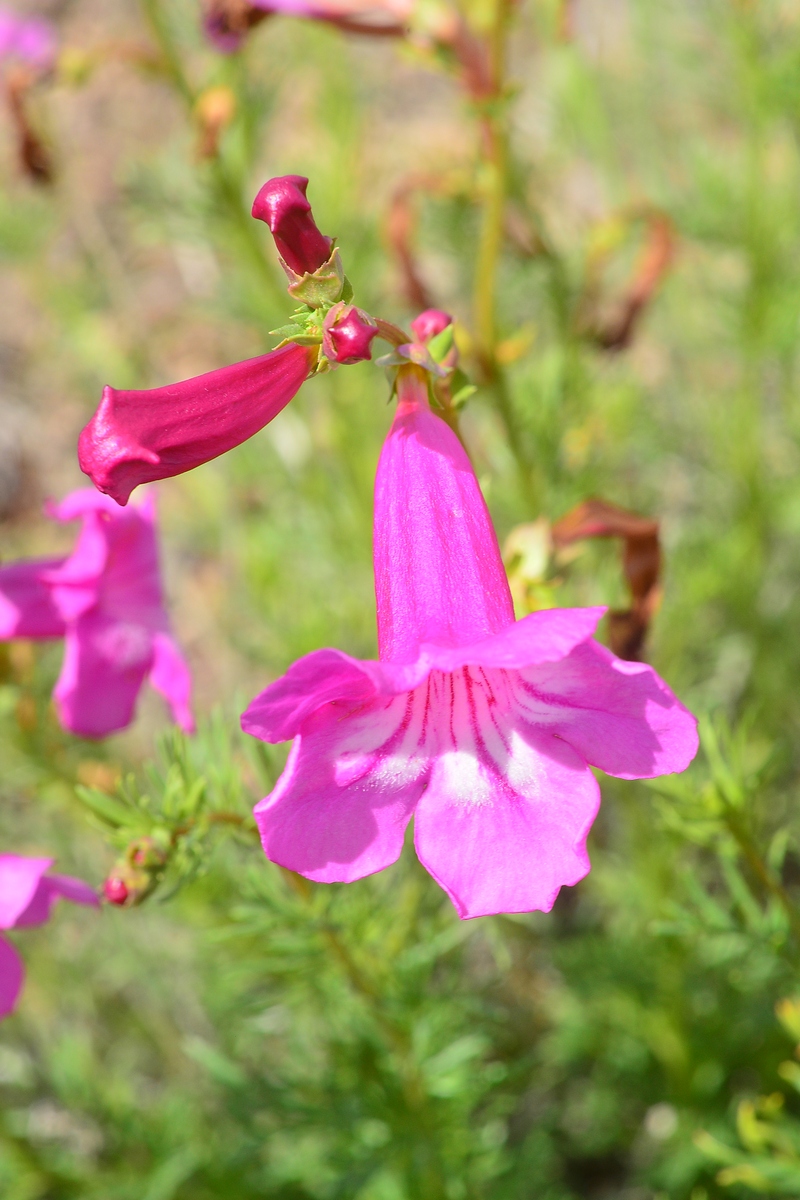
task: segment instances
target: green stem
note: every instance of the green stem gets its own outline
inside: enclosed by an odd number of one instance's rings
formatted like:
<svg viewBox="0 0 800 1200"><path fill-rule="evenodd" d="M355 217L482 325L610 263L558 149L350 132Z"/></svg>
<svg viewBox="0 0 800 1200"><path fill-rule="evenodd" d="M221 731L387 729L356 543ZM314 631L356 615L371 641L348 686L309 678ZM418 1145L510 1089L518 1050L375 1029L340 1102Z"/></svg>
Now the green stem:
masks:
<svg viewBox="0 0 800 1200"><path fill-rule="evenodd" d="M415 1193L425 1200L444 1200L447 1195L445 1176L438 1156L434 1130L433 1115L422 1076L413 1059L411 1041L406 1031L386 1014L380 986L369 978L355 960L338 930L329 922L320 922L320 929L325 941L342 967L352 989L364 1002L377 1027L381 1030L401 1064L400 1076L406 1105L431 1145L431 1154L421 1172L414 1172L422 1189ZM292 888L306 905L310 905L313 895L312 885L303 876L282 867L282 873Z"/></svg>
<svg viewBox="0 0 800 1200"><path fill-rule="evenodd" d="M496 366L496 277L503 238L508 169L508 140L507 119L503 102L505 87L505 39L508 16L508 0L495 0L494 18L489 36L489 62L491 93L481 104L480 123L481 150L483 161L483 209L474 283L474 316L479 355L490 377Z"/></svg>
<svg viewBox="0 0 800 1200"><path fill-rule="evenodd" d="M497 359L497 332L496 301L498 267L503 245L508 184L508 120L505 102L506 38L510 8L508 0L495 0L494 17L488 40L490 94L482 101L480 109L480 138L483 173L481 225L474 277L473 308L478 360L486 383L491 388L516 466L521 490L528 508L532 513L538 510L539 498L532 480L532 469L524 448L524 432L514 407L503 368Z"/></svg>
<svg viewBox="0 0 800 1200"><path fill-rule="evenodd" d="M795 938L800 942L800 914L791 897L779 879L764 860L741 820L740 816L727 806L724 816L725 823L751 869L762 885L779 903L785 911Z"/></svg>

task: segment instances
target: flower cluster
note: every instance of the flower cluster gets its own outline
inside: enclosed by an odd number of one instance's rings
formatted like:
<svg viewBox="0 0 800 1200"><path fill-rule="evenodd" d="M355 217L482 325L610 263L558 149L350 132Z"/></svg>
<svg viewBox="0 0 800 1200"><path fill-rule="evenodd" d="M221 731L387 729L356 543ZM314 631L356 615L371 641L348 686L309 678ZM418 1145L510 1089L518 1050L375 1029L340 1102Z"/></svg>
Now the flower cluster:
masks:
<svg viewBox="0 0 800 1200"><path fill-rule="evenodd" d="M98 487L123 505L137 484L186 472L246 439L280 412L310 374L370 358L372 340L380 334L394 347L381 361L393 374L398 408L378 464L375 493L374 554L379 660L359 661L336 649L319 650L300 660L252 702L242 718L244 730L269 743L294 739L286 769L272 793L255 807L267 858L316 881L350 881L382 869L398 859L411 816L418 856L464 917L550 909L561 886L577 883L590 868L585 843L601 797L591 766L626 779L683 770L697 751L696 722L650 666L619 659L592 638L603 609L551 609L516 621L494 529L468 456L455 433L431 408L431 396L444 409L453 404L457 354L449 315L432 309L413 322L414 339L354 307L338 249L314 224L303 177L288 176L268 181L257 195L252 211L272 232L292 297L300 302L276 351L179 384L142 392L106 390L100 407L80 437L80 463Z"/></svg>
<svg viewBox="0 0 800 1200"><path fill-rule="evenodd" d="M252 215L268 224L289 280L289 294L301 303L289 325L278 331L285 341L267 354L173 385L144 391L122 391L106 386L99 408L80 436L78 450L80 466L98 488L123 506L137 485L175 476L201 465L249 439L282 411L310 375L345 362L349 364L371 358L371 341L379 331L373 319L349 303L353 292L344 274L338 250L317 230L306 195L308 180L295 175L271 180L257 194Z"/></svg>

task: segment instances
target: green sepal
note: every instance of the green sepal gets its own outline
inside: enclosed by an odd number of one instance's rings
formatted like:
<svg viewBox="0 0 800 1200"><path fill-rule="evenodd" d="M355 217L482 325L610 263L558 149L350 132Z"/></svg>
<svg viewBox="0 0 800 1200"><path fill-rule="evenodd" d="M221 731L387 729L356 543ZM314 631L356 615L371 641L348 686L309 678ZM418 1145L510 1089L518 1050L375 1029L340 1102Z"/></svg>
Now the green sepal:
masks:
<svg viewBox="0 0 800 1200"><path fill-rule="evenodd" d="M436 363L430 354L427 347L419 343L410 343L395 348L387 354L382 356L375 360L376 365L388 368L405 366L412 364L419 366L437 378L445 378L449 374L448 370Z"/></svg>
<svg viewBox="0 0 800 1200"><path fill-rule="evenodd" d="M343 280L342 293L340 298L342 302L348 304L352 301L354 294L354 290L347 276L345 275Z"/></svg>
<svg viewBox="0 0 800 1200"><path fill-rule="evenodd" d="M276 336L288 341L293 340L297 336L305 336L306 332L305 327L294 323L288 323L273 330L269 331L269 336Z"/></svg>
<svg viewBox="0 0 800 1200"><path fill-rule="evenodd" d="M466 402L477 390L477 386L470 382L468 378L462 370L456 367L450 379L451 399L454 407L459 408L463 406Z"/></svg>
<svg viewBox="0 0 800 1200"><path fill-rule="evenodd" d="M454 345L454 328L452 322L427 342L427 348L433 359L438 363L442 363Z"/></svg>
<svg viewBox="0 0 800 1200"><path fill-rule="evenodd" d="M288 288L289 295L313 309L317 309L331 305L342 299L345 283L345 277L339 249L335 247L329 260L314 272L299 276L283 265L291 281Z"/></svg>

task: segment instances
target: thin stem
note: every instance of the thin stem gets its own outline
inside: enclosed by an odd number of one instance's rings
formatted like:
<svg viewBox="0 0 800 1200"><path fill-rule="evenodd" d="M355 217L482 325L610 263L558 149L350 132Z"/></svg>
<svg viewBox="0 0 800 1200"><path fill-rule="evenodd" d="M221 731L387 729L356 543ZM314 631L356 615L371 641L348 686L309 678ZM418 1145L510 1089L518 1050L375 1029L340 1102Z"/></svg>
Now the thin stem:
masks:
<svg viewBox="0 0 800 1200"><path fill-rule="evenodd" d="M753 872L767 891L779 902L786 914L795 938L800 942L800 914L791 897L780 880L764 860L737 813L726 805L724 820L727 827Z"/></svg>
<svg viewBox="0 0 800 1200"><path fill-rule="evenodd" d="M508 0L495 0L494 17L488 41L490 92L480 104L480 133L484 173L483 188L483 209L474 283L474 315L479 354L491 378L496 366L496 279L500 253L502 249L508 173L508 129L504 102L505 82L505 46L508 11Z"/></svg>
<svg viewBox="0 0 800 1200"><path fill-rule="evenodd" d="M483 174L481 227L474 276L473 305L478 360L486 382L493 392L497 409L505 428L507 438L516 466L521 490L530 512L537 511L539 499L532 481L532 469L524 448L524 433L513 405L504 371L497 358L497 335L496 298L499 261L503 246L508 184L508 119L505 101L506 83L506 38L510 8L508 0L495 0L494 17L487 44L489 88L479 107L480 140Z"/></svg>
<svg viewBox="0 0 800 1200"><path fill-rule="evenodd" d="M429 1135L433 1133L433 1116L422 1076L413 1059L411 1041L405 1029L398 1025L386 1012L379 986L366 975L354 958L335 926L326 921L318 923L325 940L342 967L353 990L363 1000L376 1024L400 1059L402 1088L407 1108L416 1116L422 1131ZM436 1151L435 1137L429 1136L433 1154L422 1173L423 1192L417 1192L427 1200L445 1200L447 1193L444 1173ZM314 890L307 879L293 871L281 867L282 874L292 888L305 904L310 906Z"/></svg>
<svg viewBox="0 0 800 1200"><path fill-rule="evenodd" d="M187 835L200 823L205 822L212 824L224 824L231 825L259 840L260 836L252 817L228 811L216 811L192 818L174 829L171 836L171 843L174 848L179 838Z"/></svg>

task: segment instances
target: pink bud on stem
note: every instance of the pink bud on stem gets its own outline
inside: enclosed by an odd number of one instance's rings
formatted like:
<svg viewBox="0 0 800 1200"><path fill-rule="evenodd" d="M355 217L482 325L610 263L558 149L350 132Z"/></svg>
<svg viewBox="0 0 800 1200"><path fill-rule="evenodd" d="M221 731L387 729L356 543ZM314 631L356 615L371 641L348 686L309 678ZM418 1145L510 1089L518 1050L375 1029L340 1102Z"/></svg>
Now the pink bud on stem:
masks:
<svg viewBox="0 0 800 1200"><path fill-rule="evenodd" d="M350 365L371 359L371 343L379 332L377 322L368 314L357 307L339 302L326 315L323 327L323 352L330 361L345 365Z"/></svg>

